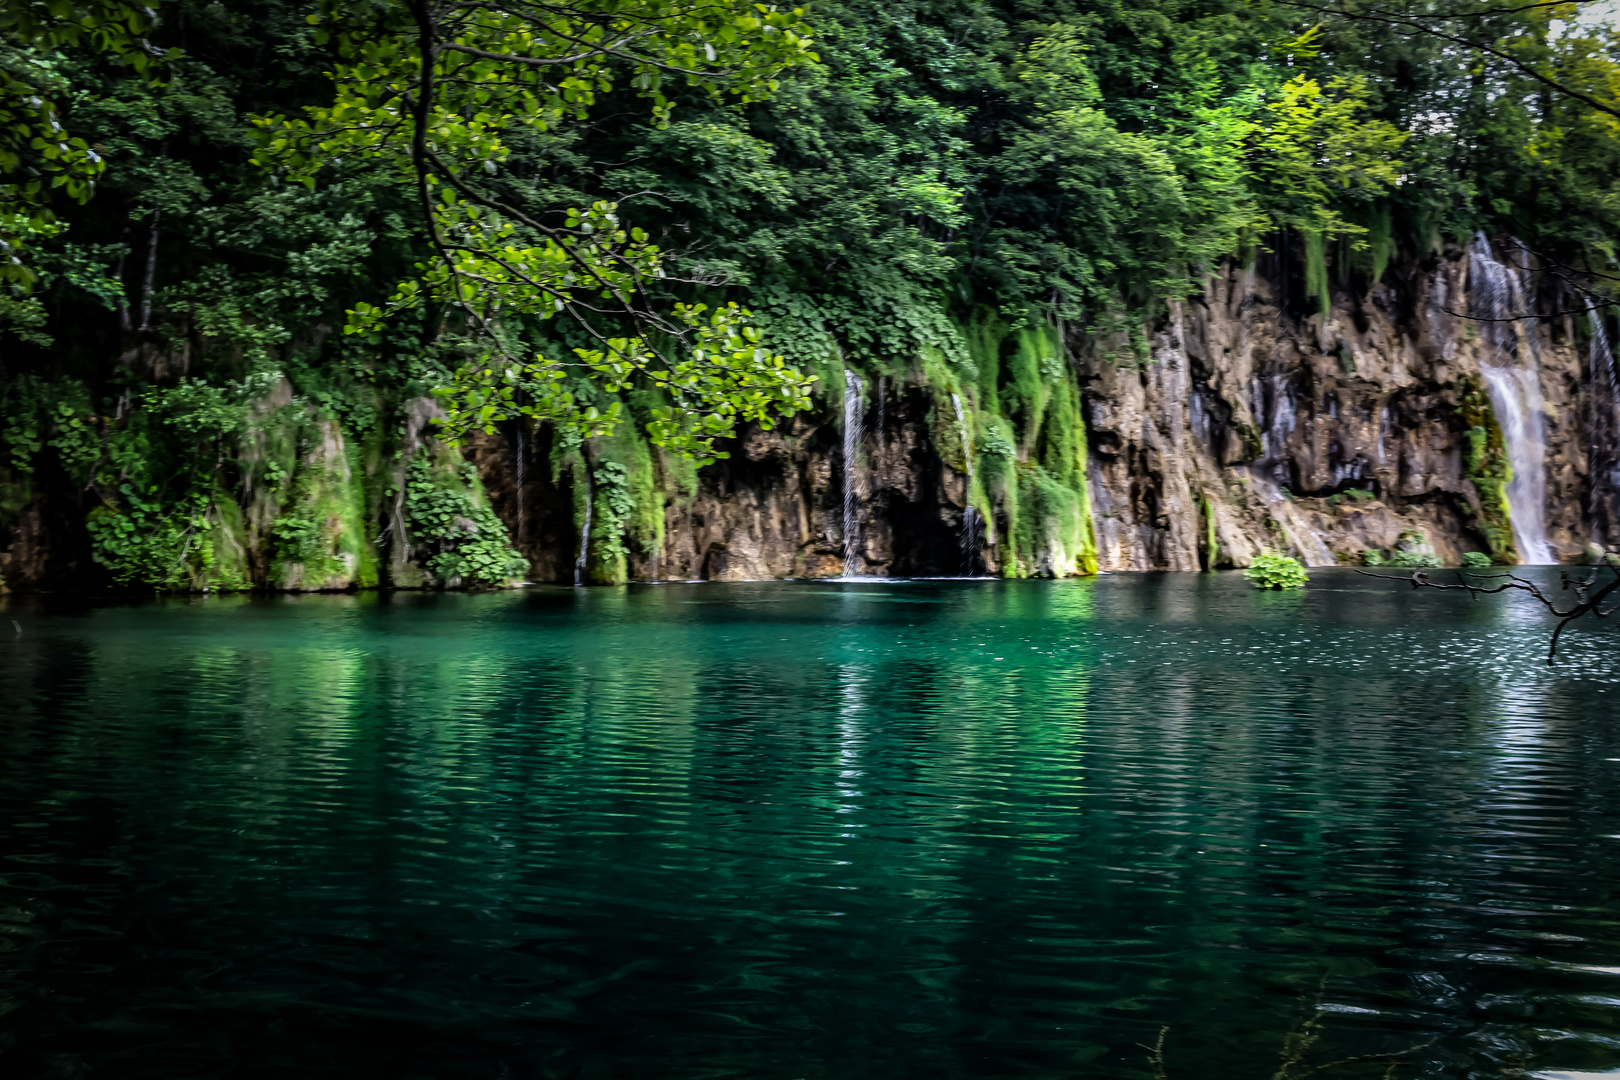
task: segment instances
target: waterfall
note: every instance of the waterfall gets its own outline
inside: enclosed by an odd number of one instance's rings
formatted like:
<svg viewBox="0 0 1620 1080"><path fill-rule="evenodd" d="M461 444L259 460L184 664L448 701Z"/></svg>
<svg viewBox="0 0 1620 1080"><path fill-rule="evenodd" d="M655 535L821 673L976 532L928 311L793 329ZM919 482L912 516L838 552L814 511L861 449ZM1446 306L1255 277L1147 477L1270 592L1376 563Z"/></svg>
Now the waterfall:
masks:
<svg viewBox="0 0 1620 1080"><path fill-rule="evenodd" d="M1291 482L1287 459L1287 440L1295 430L1297 406L1292 385L1292 375L1288 372L1276 372L1265 376L1257 374L1252 377L1249 388L1252 414L1260 431L1261 455L1250 467L1251 474L1260 469L1276 485L1286 485Z"/></svg>
<svg viewBox="0 0 1620 1080"><path fill-rule="evenodd" d="M1591 337L1589 354L1593 405L1590 419L1589 474L1592 479L1592 507L1607 506L1607 500L1602 499L1601 486L1606 479L1609 494L1620 493L1620 416L1620 377L1617 373L1615 353L1607 334L1606 322L1601 308L1589 300L1587 306ZM1605 520L1603 525L1593 525L1599 533L1614 522ZM1594 513L1594 519L1608 519L1607 509L1602 513ZM1600 536L1600 544L1607 539Z"/></svg>
<svg viewBox="0 0 1620 1080"><path fill-rule="evenodd" d="M1544 405L1539 379L1539 363L1533 345L1523 349L1517 317L1525 313L1525 288L1519 272L1496 261L1484 233L1480 232L1470 247L1470 303L1476 317L1498 321L1480 322L1481 336L1492 348L1489 360L1481 359L1480 370L1509 454L1511 477L1506 490L1515 541L1523 562L1531 564L1554 564L1558 561L1547 538L1545 522L1546 499Z"/></svg>
<svg viewBox="0 0 1620 1080"><path fill-rule="evenodd" d="M973 459L967 422L959 395L952 392L951 398L957 419L964 457L967 479L960 544L963 560L962 576L971 577L977 568L978 536L978 513L971 503L971 492L973 476Z"/></svg>
<svg viewBox="0 0 1620 1080"><path fill-rule="evenodd" d="M584 584L592 520L592 506L594 499L593 486L588 462L584 467L586 500L579 553L575 563L574 584L580 586Z"/></svg>
<svg viewBox="0 0 1620 1080"><path fill-rule="evenodd" d="M1268 421L1262 433L1262 443L1266 456L1280 460L1284 455L1288 437L1294 432L1296 425L1296 407L1290 374L1286 372L1277 372L1266 378L1270 410Z"/></svg>
<svg viewBox="0 0 1620 1080"><path fill-rule="evenodd" d="M964 508L960 544L962 556L962 577L974 577L977 570L978 532L978 511L970 504Z"/></svg>
<svg viewBox="0 0 1620 1080"><path fill-rule="evenodd" d="M844 488L843 493L843 530L844 552L843 575L847 577L858 576L861 560L859 553L859 515L864 486L858 460L863 433L862 385L858 376L852 370L845 368L843 451Z"/></svg>
<svg viewBox="0 0 1620 1080"><path fill-rule="evenodd" d="M1588 300L1587 308L1592 338L1590 356L1593 384L1597 384L1600 370L1605 377L1611 393L1620 388L1620 377L1617 377L1615 354L1607 335L1606 324L1598 306Z"/></svg>

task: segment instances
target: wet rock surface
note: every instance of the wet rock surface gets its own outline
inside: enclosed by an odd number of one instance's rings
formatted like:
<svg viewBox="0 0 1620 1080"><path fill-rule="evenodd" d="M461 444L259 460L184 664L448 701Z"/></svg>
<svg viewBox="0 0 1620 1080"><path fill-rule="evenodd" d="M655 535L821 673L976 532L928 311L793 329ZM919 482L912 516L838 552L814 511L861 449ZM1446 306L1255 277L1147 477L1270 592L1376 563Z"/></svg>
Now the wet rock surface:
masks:
<svg viewBox="0 0 1620 1080"><path fill-rule="evenodd" d="M441 586L428 565L444 544L415 535L407 507L408 463L427 454L434 478L493 510L535 582L731 580L842 576L1058 575L1090 571L1181 571L1244 566L1269 548L1314 565L1360 563L1368 552L1389 553L1417 533L1445 565L1481 551L1498 561L1581 561L1620 542L1620 385L1607 326L1594 314L1522 319L1530 311L1564 309L1487 241L1479 240L1391 266L1378 283L1339 283L1326 307L1302 295L1298 268L1265 251L1249 266L1228 264L1147 330L1146 351L1070 329L1039 398L1008 404L1011 353L1004 350L1000 391L969 370L897 364L887 376L847 372L844 392L770 430L745 429L725 458L697 470L641 443L643 518L606 520L594 479L616 451L597 443L562 447L550 430L510 422L454 451L432 437L433 399L407 401L393 442L362 441L332 420L296 412L285 379L262 402L262 426L241 445L241 461L256 481L236 495L236 518L212 522L221 565L250 587L297 590ZM0 521L0 575L11 589L103 587L109 579L89 555L82 502L45 477L6 488L19 495ZM312 537L310 552L294 558L275 530L296 516ZM1073 437L1051 426L1054 378L1062 383ZM473 531L472 519L455 519L446 535ZM1056 501L1039 499L1066 468ZM595 531L585 529L586 506L597 509ZM1019 418L1047 409L1047 426ZM1054 437L1076 444L1053 458Z"/></svg>
<svg viewBox="0 0 1620 1080"><path fill-rule="evenodd" d="M1245 565L1261 547L1287 551L1310 563L1360 561L1363 550L1393 548L1403 530L1423 531L1444 563L1456 564L1467 551L1491 551L1489 494L1470 472L1470 427L1496 427L1487 439L1501 438L1500 404L1478 426L1470 422L1467 397L1489 397L1490 377L1515 369L1529 385L1543 463L1541 539L1554 559L1573 562L1592 540L1613 542L1612 488L1592 492L1589 447L1613 444L1600 406L1595 431L1585 352L1568 320L1528 320L1508 347L1486 324L1464 317L1480 305L1481 253L1456 249L1391 273L1363 295L1337 291L1328 313L1298 311L1280 293L1274 258L1247 269L1233 266L1206 282L1203 294L1178 305L1151 337L1151 360L1140 367L1117 364L1085 343L1077 361L1085 373L1099 563L1104 570L1180 570Z"/></svg>

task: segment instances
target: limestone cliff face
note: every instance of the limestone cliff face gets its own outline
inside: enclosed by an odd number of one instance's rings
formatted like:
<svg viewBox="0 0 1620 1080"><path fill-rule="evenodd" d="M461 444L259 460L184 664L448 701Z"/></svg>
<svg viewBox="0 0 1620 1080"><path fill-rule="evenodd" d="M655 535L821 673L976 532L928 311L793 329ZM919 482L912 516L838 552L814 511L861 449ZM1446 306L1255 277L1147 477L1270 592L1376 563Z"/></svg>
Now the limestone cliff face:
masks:
<svg viewBox="0 0 1620 1080"><path fill-rule="evenodd" d="M565 446L549 430L509 425L455 453L430 437L431 400L404 402L391 425L351 433L277 384L239 448L243 480L208 510L209 558L180 567L170 588L454 587L480 581L732 580L843 576L1062 576L1089 572L1243 567L1266 548L1288 551L1310 564L1361 563L1368 552L1430 551L1448 565L1479 551L1499 562L1578 560L1620 540L1620 396L1605 328L1481 241L1390 267L1377 284L1338 285L1326 305L1305 294L1299 267L1273 254L1225 268L1148 330L1146 357L1114 342L1041 328L1007 328L993 312L964 325L967 353L896 359L884 372L848 372L815 409L770 430L745 430L724 459L699 470L648 445L630 424L611 437ZM97 586L110 580L92 556L86 523L96 500L45 471L24 482L0 474L0 574L9 588ZM1524 320L1529 311L1578 313Z"/></svg>
<svg viewBox="0 0 1620 1080"><path fill-rule="evenodd" d="M957 575L968 565L981 573L997 569L996 551L976 549L976 562L960 546L968 490L967 470L947 464L933 435L937 406L925 389L886 378L873 381L860 405L863 436L854 442L859 498L845 504L844 435L840 418L800 414L770 432L751 427L729 448L730 457L695 472L684 486L678 477L681 465L653 449L661 520L651 543L628 543L622 575L634 580L738 580L839 576L848 570L861 575ZM523 439L522 486L518 487L518 438L512 433L476 439L470 451L494 506L532 567L531 580L573 582L581 550L583 516L566 469L558 470L556 449L543 430ZM597 509L581 575L584 582L603 580L595 550L603 543L605 515ZM613 460L610 454L589 446L578 451L589 467Z"/></svg>
<svg viewBox="0 0 1620 1080"><path fill-rule="evenodd" d="M1393 269L1369 289L1336 289L1326 309L1303 293L1301 275L1273 254L1248 267L1228 266L1151 330L1147 362L1121 363L1094 341L1072 334L1064 349L1084 417L1080 519L1096 560L1052 555L1050 542L1014 543L1017 483L987 484L996 432L975 374L917 371L878 383L878 398L862 400L853 479L860 497L846 505L842 418L832 409L739 439L731 459L700 471L691 497L670 499L657 542L630 553L627 576L645 580L727 580L836 575L849 572L887 575L1051 574L1244 567L1265 548L1291 552L1309 565L1360 564L1367 554L1428 549L1449 566L1478 551L1501 563L1581 559L1592 543L1614 543L1614 401L1584 324L1580 318L1517 319L1534 307L1533 282L1477 243ZM578 550L579 518L560 513L545 479L530 479L521 523L538 579L572 580L573 559L558 559L558 547ZM1035 440L1009 430L1007 472L1019 477L1039 455ZM517 500L487 466L484 480L513 533L521 531ZM945 409L953 387L968 397L965 419ZM853 505L855 542L845 548L845 513Z"/></svg>
<svg viewBox="0 0 1620 1080"><path fill-rule="evenodd" d="M1151 361L1139 370L1084 357L1099 565L1106 570L1185 570L1246 564L1264 546L1290 551L1308 563L1359 562L1364 551L1394 548L1406 530L1422 531L1442 560L1454 566L1467 551L1486 551L1502 563L1530 559L1538 542L1563 562L1580 558L1589 543L1611 541L1613 488L1604 473L1594 485L1590 461L1613 455L1612 401L1590 377L1590 343L1576 340L1576 318L1482 322L1465 316L1505 317L1525 312L1529 297L1487 297L1495 257L1475 245L1392 271L1363 295L1336 291L1329 312L1300 315L1286 302L1287 281L1272 258L1250 268L1231 267L1207 283L1202 295L1177 305L1153 336Z"/></svg>

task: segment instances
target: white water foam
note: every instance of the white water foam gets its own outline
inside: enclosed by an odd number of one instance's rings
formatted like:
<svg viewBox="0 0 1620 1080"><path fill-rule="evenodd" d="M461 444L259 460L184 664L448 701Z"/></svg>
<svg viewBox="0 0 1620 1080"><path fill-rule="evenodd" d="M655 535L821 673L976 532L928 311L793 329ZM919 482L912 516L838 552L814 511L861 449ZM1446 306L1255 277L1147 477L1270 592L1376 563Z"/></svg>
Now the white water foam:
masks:
<svg viewBox="0 0 1620 1080"><path fill-rule="evenodd" d="M976 569L978 546L978 511L970 504L973 474L973 458L966 417L959 395L952 393L951 398L957 420L961 439L968 482L959 544L962 555L962 577L972 577Z"/></svg>
<svg viewBox="0 0 1620 1080"><path fill-rule="evenodd" d="M844 401L843 460L844 485L843 496L843 539L844 543L843 578L857 578L862 559L859 553L860 541L860 511L864 493L864 478L859 466L859 456L863 433L862 383L852 370L846 368Z"/></svg>
<svg viewBox="0 0 1620 1080"><path fill-rule="evenodd" d="M1545 518L1546 493L1544 403L1540 385L1539 364L1532 331L1527 344L1521 338L1519 316L1526 314L1525 287L1520 272L1497 261L1484 234L1479 232L1470 248L1470 303L1476 317L1489 321L1479 323L1482 338L1493 346L1492 357L1481 359L1480 368L1509 456L1512 474L1506 490L1516 545L1524 564L1556 564L1558 560L1547 537Z"/></svg>
<svg viewBox="0 0 1620 1080"><path fill-rule="evenodd" d="M586 491L585 508L579 553L575 563L574 578L574 586L583 586L586 568L592 521L592 506L594 495L589 465L584 467Z"/></svg>

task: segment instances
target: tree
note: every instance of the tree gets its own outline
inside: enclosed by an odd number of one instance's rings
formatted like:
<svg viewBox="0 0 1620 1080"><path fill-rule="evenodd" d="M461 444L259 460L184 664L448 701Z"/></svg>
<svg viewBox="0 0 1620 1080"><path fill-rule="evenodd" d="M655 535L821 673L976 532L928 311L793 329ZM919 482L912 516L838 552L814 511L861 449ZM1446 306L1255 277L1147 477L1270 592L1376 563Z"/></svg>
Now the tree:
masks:
<svg viewBox="0 0 1620 1080"><path fill-rule="evenodd" d="M670 300L668 256L608 200L559 212L529 206L501 181L514 137L533 147L569 122L584 122L598 96L624 83L650 104L655 124L667 124L674 104L667 92L673 84L744 103L768 96L782 68L813 58L800 13L732 0L381 0L327 0L310 20L333 55L334 103L307 109L304 117L262 116L260 162L310 187L322 171L382 169L410 188L434 255L380 307L361 303L349 311L348 333L375 336L388 318L453 310L471 353L443 394L451 438L519 414L552 421L586 436L604 433L619 420L618 403L588 404L570 384L574 374L610 394L642 383L668 395L648 426L654 442L702 459L723 456L713 444L745 420L771 426L774 417L806 407L811 382L765 347L745 308ZM535 346L534 327L562 315L585 342L566 351Z"/></svg>
<svg viewBox="0 0 1620 1080"><path fill-rule="evenodd" d="M46 315L31 293L40 276L30 251L38 239L57 235L63 227L49 204L57 190L81 205L89 199L106 164L84 139L71 134L63 123L58 98L70 88L58 69L61 50L82 46L111 55L143 76L157 78L164 62L175 57L153 46L145 37L157 23L154 7L115 0L13 0L0 6L0 320L41 345L49 339L38 333Z"/></svg>

